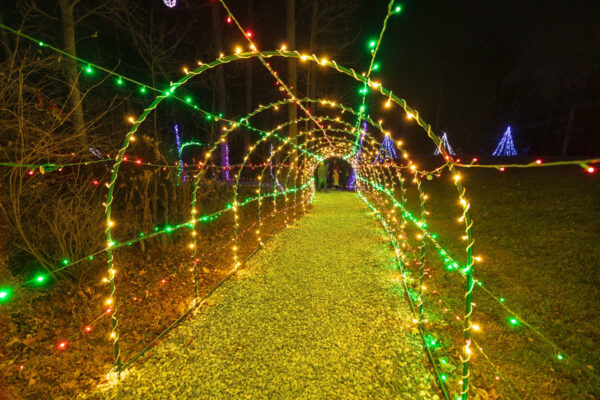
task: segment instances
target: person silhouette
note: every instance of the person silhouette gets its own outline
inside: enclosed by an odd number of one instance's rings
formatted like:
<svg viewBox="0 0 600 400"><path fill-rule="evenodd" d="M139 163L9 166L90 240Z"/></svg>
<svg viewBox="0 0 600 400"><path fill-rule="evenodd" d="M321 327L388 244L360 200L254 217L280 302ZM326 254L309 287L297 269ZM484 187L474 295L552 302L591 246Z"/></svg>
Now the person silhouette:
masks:
<svg viewBox="0 0 600 400"><path fill-rule="evenodd" d="M321 162L318 167L317 172L317 191L320 191L322 186L324 190L326 193L327 191L327 185L328 169L324 162Z"/></svg>
<svg viewBox="0 0 600 400"><path fill-rule="evenodd" d="M338 170L334 165L334 168L332 172L333 184L333 186L336 190L339 186L339 177L340 175Z"/></svg>

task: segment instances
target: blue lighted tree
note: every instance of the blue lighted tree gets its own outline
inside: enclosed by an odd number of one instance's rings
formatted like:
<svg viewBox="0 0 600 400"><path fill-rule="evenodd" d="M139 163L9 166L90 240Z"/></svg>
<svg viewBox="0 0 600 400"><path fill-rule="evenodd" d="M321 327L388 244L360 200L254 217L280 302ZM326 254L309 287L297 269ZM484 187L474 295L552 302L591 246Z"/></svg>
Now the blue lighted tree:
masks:
<svg viewBox="0 0 600 400"><path fill-rule="evenodd" d="M448 140L447 134L445 131L441 139L441 146L445 149L447 153L451 155L455 155L455 153L452 148ZM440 155L440 150L438 146L434 151L434 155Z"/></svg>
<svg viewBox="0 0 600 400"><path fill-rule="evenodd" d="M380 149L377 156L374 161L374 163L381 162L391 159L397 159L397 155L394 143L390 136L386 135L383 141L382 141Z"/></svg>
<svg viewBox="0 0 600 400"><path fill-rule="evenodd" d="M510 126L507 128L492 155L495 156L517 156L517 152L513 140Z"/></svg>

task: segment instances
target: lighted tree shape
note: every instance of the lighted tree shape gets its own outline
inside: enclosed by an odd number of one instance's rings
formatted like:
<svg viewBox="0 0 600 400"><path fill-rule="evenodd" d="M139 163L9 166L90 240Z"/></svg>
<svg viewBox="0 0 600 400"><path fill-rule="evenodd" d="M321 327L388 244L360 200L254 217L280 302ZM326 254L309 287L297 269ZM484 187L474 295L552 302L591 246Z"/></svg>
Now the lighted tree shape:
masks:
<svg viewBox="0 0 600 400"><path fill-rule="evenodd" d="M492 155L495 156L517 156L517 152L513 140L510 126L508 126L501 139Z"/></svg>
<svg viewBox="0 0 600 400"><path fill-rule="evenodd" d="M397 159L397 155L394 143L390 136L386 135L383 141L382 141L380 149L377 156L373 162L376 163L381 161L385 161L389 159Z"/></svg>
<svg viewBox="0 0 600 400"><path fill-rule="evenodd" d="M444 132L441 139L441 146L445 149L447 153L451 155L455 155L455 153L452 148L449 142L446 131ZM434 151L434 155L440 155L440 150L438 146Z"/></svg>

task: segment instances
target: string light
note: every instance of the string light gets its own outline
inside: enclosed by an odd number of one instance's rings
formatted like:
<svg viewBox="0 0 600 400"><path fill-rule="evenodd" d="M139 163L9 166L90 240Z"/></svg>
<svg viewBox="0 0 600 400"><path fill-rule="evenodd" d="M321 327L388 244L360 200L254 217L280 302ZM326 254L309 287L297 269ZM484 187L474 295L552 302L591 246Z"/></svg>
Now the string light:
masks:
<svg viewBox="0 0 600 400"><path fill-rule="evenodd" d="M251 154L256 154L255 150L260 143L266 143L267 137L280 141L281 145L275 153L303 149L307 157L301 168L294 166L297 160L288 164L286 180L280 180L279 176L285 163L278 165L274 174L271 158L274 154L272 147L268 161L258 165L263 168L263 173L268 167L273 178L273 190L272 197L274 201L273 219L277 215L275 208L278 196L283 196L285 202L295 202L297 192L305 192L305 199L311 199L314 192L314 183L310 177L311 169L325 157L332 156L345 157L349 160L354 160L353 166L358 172L355 176L359 195L367 202L366 197L373 199L377 203L377 207L373 207L390 237L394 237L395 255L398 259L399 266L403 270L406 255L404 226L407 221L413 223L419 228L418 239L424 241L429 239L438 249L440 244L436 242L436 236L427 230L427 224L424 217L425 212L418 218L409 213L404 207L405 201L399 202L393 197L398 185L403 187L399 189L404 192L403 181L400 172L402 168L413 173L415 181L419 184L421 172L413 162L408 159L408 153L403 150L401 141L395 142L405 158L408 164L400 166L398 162L394 161L397 157L394 142L390 134L385 134L381 146L377 149L377 143L365 129L353 131L346 126L342 131L347 137L345 141L335 137L329 138L325 137L330 146L326 151L323 147L325 142L321 138L309 143L310 146L292 146L289 139L284 139L275 133L279 128L270 132L263 132L253 129L248 123L240 121L240 125L252 131L263 135L256 145L250 147L244 161L235 176L236 178L234 194L236 200L224 210L231 210L234 215L234 220L238 220L238 211L248 200L237 202L238 188L243 168L253 167L245 162ZM394 102L404 109L407 119L415 118L415 122L425 128L424 123L419 117L407 108L406 103L393 96L382 87L380 83L371 81L369 75L370 71L379 69L379 65L374 62L376 51L381 40L383 29L378 41L373 40L369 42L369 48L373 55L369 69L362 77L357 79L363 83L361 94L365 95L369 92L367 86L389 97L384 106L388 109ZM445 165L450 170L459 191L459 202L462 206L463 212L459 220L466 225L464 237L467 241L466 248L469 259L476 259L472 254L472 238L470 230L469 202L465 199L460 180L461 176L454 171L455 164L451 162ZM116 326L114 287L114 280L115 270L112 264L112 253L108 252L109 256L109 276L107 280L111 287L111 294L106 303L108 307L105 312L112 315L113 326L109 336L114 342L117 348L118 340L118 333ZM352 76L349 70L345 70L336 63L325 58L320 59L295 52L285 53L287 47L283 45L279 51L279 56L297 57L304 61L311 60L323 66L330 67ZM190 228L191 235L196 237L197 231L192 226L197 222L212 222L215 218L204 216L196 218L197 209L192 207L192 222L186 222L178 226L166 226L155 233L169 233L183 227ZM466 277L472 277L472 265L467 262L464 266L457 263L445 252L442 256L448 259L446 267ZM128 162L125 153L129 142L133 140L135 133L140 123L132 128L116 162L115 171L109 185L111 187L116 178L119 166L123 162ZM229 181L229 172L233 167L229 165L227 137L236 126L232 124L228 127L224 125L222 142L226 149L226 155L224 163L221 167ZM194 180L194 200L199 181L209 168L205 166L216 146L215 145L204 153L205 157L200 163L203 167L198 168L197 174ZM192 76L202 71L194 71L190 73L185 67L186 77L175 84L171 85L169 89L161 91L166 97L174 93L175 89L184 83ZM470 314L468 310L465 316L456 316L456 320L465 321L466 330L480 331L479 324L468 325ZM107 241L108 247L115 250L126 244L131 245L134 241L118 243L111 239L109 228ZM358 107L357 126L369 116L362 114L367 110L364 102ZM387 154L391 160L385 160L385 165L371 166L371 159ZM427 343L429 348L436 349L441 346L440 340L432 336L427 336ZM454 155L444 133L439 147L444 149L446 153ZM388 15L401 12L402 6L391 1L388 8ZM177 135L177 143L179 159L178 166L182 172L184 167L181 158L182 143ZM259 186L256 199L251 201L258 201L260 211L260 203L262 198L269 197L261 192L260 185L263 179L257 179ZM111 197L107 202L107 224L110 229L114 224L110 217ZM221 54L215 66L236 59ZM205 113L206 121L221 120L224 116ZM0 289L0 301L10 297L11 292L7 289ZM191 105L193 101L191 97L185 95L180 96L172 95L182 101ZM294 180L298 179L303 180L301 185L293 188L288 181L290 177ZM277 52L262 52L255 55L262 58L270 56L276 56ZM464 349L466 354L471 355L470 347L471 342L467 337ZM517 325L522 321L512 316L509 320L510 325ZM428 180L433 175L439 176L440 171L428 171L426 175ZM47 275L40 275L33 280L41 283L45 281ZM438 378L444 382L448 380L448 374L438 374ZM94 72L90 64L83 70L90 75ZM197 251L196 241L187 244L193 251ZM460 381L461 385L467 385L468 373ZM165 4L170 7L174 7L176 2L164 0ZM124 81L120 76L116 80L118 86L124 85ZM119 352L116 348L116 364L120 366ZM237 56L243 56L241 48L236 48L235 52ZM300 134L300 138L308 138L313 132ZM240 247L236 244L230 247L236 254ZM253 36L251 31L246 30L244 34L249 39ZM240 262L236 255L234 259L234 264L237 269ZM73 264L66 258L63 262L64 267ZM139 239L142 240L154 234L146 235L142 232ZM84 332L91 332L91 324L83 328ZM146 93L146 86L139 86L139 92ZM227 22L232 23L232 15L228 12ZM562 361L563 353L557 353L556 358ZM159 280L161 285L166 285L167 278ZM162 99L157 99L151 106L157 106ZM426 197L419 188L423 204ZM586 169L590 174L594 172L593 166ZM423 292L426 286L422 284L417 286ZM129 122L136 123L134 117L128 117ZM260 242L260 222L259 227L256 231ZM134 163L141 165L143 160L137 159ZM461 398L466 398L465 388L461 394ZM434 138L439 141L435 134L427 132ZM139 123L143 122L147 115L143 115ZM298 100L292 94L289 100ZM67 341L58 343L65 343L61 346L67 348ZM239 239L237 227L236 221L236 238ZM536 164L542 165L541 160L536 160ZM251 41L251 49L257 49ZM206 65L199 63L200 69ZM472 304L467 300L467 308ZM402 276L403 282L405 277L404 270ZM467 295L470 295L470 289L467 289ZM504 299L500 297L499 301L503 303ZM444 145L444 137L448 145ZM401 224L396 218L402 219ZM306 113L312 119L310 112ZM512 145L512 136L509 141ZM397 240L403 241L401 245ZM278 80L278 84L284 83ZM327 129L332 132L336 130ZM287 224L287 213L285 219Z"/></svg>
<svg viewBox="0 0 600 400"><path fill-rule="evenodd" d="M447 134L448 133L444 132L443 133L440 146L441 146L445 149L446 153L451 155L455 155L455 153L452 148L448 140ZM436 155L440 155L440 151L439 147L437 147L434 152L433 154Z"/></svg>

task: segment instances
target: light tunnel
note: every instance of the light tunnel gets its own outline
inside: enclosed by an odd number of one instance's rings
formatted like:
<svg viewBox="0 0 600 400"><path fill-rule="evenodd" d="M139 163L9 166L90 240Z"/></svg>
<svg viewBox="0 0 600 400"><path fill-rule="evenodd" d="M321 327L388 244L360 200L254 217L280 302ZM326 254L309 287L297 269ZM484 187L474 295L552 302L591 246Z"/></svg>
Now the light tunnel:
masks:
<svg viewBox="0 0 600 400"><path fill-rule="evenodd" d="M214 160L221 147L247 130L259 136L247 149L240 164L230 166L232 194L231 202L218 214L231 212L233 240L230 246L232 273L245 262L240 253L241 241L246 241L248 228L241 225L242 209L251 204L255 207L254 221L250 226L258 249L264 244L263 235L266 229L273 229L264 225L264 218L267 214L275 220L280 210L292 208L292 212L283 214L285 226L308 211L315 192L314 172L320 162L331 157L343 159L351 165L355 175L355 190L377 218L391 242L400 274L406 279L410 247L416 255L417 273L415 299L409 298L417 319L423 321L423 283L426 245L434 247L456 266L455 270L465 281L465 291L462 369L462 387L457 390L465 395L469 375L471 315L472 311L471 296L474 287L473 270L473 240L470 207L452 157L427 122L403 100L379 83L335 62L294 51L276 51L248 52L225 56L191 70L154 99L133 122L116 156L109 183L105 206L108 274L111 304L118 304L114 252L118 250L123 239L114 237L113 207L122 164L136 140L136 133L166 98L174 99L189 107L190 112L199 113L215 121L219 134L203 154L200 161L186 170L191 176L192 193L188 219L176 227L189 230L186 244L194 287L194 307L199 304L197 264L202 255L198 252L198 237L207 218L199 215L197 201L204 181L210 179L209 172L221 167ZM204 72L234 62L242 62L254 58L280 58L297 59L299 67L309 62L330 69L368 87L397 119L407 118L419 125L439 150L443 166L433 171L421 170L412 160L402 141L387 130L361 107L358 112L349 106L324 98L297 98L293 96L258 107L240 119L215 116L192 104L179 94L192 79L201 79ZM450 255L427 228L426 194L422 190L421 181L442 173L445 168L452 176L462 210L461 221L464 227L466 241L465 255ZM253 125L254 117L294 103L303 111L312 105L316 111L265 129ZM122 371L138 357L123 361L119 347L118 311L111 314L116 367ZM376 162L386 137L392 141L400 153L402 162ZM413 184L419 194L420 210L413 214L406 206L407 186ZM418 240L406 233L411 229L419 232ZM262 156L262 161L258 167L249 161ZM297 126L296 136L289 136L289 127ZM311 129L300 129L301 124L313 123ZM248 197L248 185L253 193Z"/></svg>

